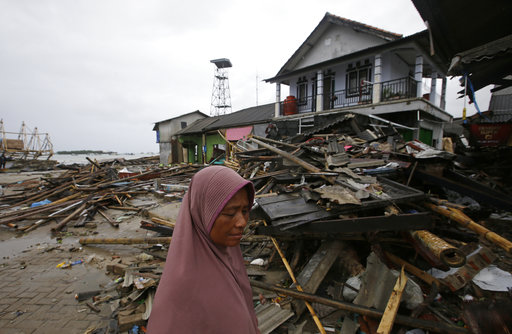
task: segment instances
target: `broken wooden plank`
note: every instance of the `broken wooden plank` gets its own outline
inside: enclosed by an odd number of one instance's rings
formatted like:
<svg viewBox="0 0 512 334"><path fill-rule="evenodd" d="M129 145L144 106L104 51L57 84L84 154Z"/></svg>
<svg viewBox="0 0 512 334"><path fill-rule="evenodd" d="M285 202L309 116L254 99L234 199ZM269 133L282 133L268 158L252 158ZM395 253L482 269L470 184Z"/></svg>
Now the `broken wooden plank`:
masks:
<svg viewBox="0 0 512 334"><path fill-rule="evenodd" d="M393 326L395 320L402 296L404 290L408 279L404 272L404 267L402 267L400 275L397 280L387 304L383 315L380 322L377 330L377 334L389 334Z"/></svg>
<svg viewBox="0 0 512 334"><path fill-rule="evenodd" d="M135 313L137 314L126 315L120 314L118 315L118 319L119 331L121 332L125 332L129 330L134 326L137 325L137 326L141 326L146 324L146 320L143 319L143 317L144 313Z"/></svg>
<svg viewBox="0 0 512 334"><path fill-rule="evenodd" d="M70 221L85 210L88 204L88 202L84 200L83 204L74 211L67 217L63 219L60 223L51 229L53 231L59 231Z"/></svg>
<svg viewBox="0 0 512 334"><path fill-rule="evenodd" d="M343 243L339 241L324 241L308 262L297 278L297 280L306 292L315 293L330 269L342 251ZM294 308L297 315L300 316L304 310L304 303L294 302Z"/></svg>
<svg viewBox="0 0 512 334"><path fill-rule="evenodd" d="M98 208L97 212L109 223L114 227L117 228L119 228L119 223L110 218L104 211Z"/></svg>

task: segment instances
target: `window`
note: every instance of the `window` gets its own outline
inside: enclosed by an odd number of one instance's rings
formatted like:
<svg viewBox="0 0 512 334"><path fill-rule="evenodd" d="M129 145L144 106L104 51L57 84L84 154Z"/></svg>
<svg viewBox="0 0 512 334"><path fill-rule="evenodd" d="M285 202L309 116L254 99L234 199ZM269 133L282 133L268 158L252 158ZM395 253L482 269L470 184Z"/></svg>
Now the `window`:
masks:
<svg viewBox="0 0 512 334"><path fill-rule="evenodd" d="M365 94L365 95L370 93L371 79L371 65L367 58L362 65L361 62L356 62L355 67L353 64L349 64L347 70L346 80L346 84L347 96L353 96L361 94Z"/></svg>
<svg viewBox="0 0 512 334"><path fill-rule="evenodd" d="M182 121L181 124L181 129L183 129L187 127L187 122Z"/></svg>
<svg viewBox="0 0 512 334"><path fill-rule="evenodd" d="M302 104L307 104L307 81L306 77L302 77L301 79L300 77L297 83L297 92L296 97L297 95L297 101L299 105Z"/></svg>

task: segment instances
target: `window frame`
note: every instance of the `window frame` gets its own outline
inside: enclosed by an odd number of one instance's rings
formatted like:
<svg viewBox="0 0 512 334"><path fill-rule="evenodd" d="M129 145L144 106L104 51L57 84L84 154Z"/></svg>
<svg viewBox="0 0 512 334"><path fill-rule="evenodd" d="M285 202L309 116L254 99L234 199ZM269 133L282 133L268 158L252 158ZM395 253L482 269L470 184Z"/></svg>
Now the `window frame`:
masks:
<svg viewBox="0 0 512 334"><path fill-rule="evenodd" d="M346 97L352 97L362 95L369 95L370 93L369 85L361 85L361 81L363 80L371 82L372 69L372 65L367 58L361 66L361 62L357 62L355 66L349 64L346 71ZM351 84L355 78L356 86L354 88Z"/></svg>
<svg viewBox="0 0 512 334"><path fill-rule="evenodd" d="M307 104L308 96L308 81L305 76L300 78L299 78L297 82L296 92L297 104L300 105L305 105Z"/></svg>

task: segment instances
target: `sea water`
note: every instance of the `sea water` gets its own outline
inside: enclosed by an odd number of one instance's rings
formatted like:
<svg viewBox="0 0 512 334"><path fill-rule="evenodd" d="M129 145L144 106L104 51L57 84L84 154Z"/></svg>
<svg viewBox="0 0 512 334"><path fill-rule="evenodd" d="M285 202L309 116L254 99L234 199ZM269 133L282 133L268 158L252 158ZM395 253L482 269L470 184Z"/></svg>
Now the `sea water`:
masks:
<svg viewBox="0 0 512 334"><path fill-rule="evenodd" d="M51 160L55 160L59 162L59 164L88 164L86 157L88 157L93 161L101 162L106 161L110 161L116 159L124 159L128 160L141 158L146 157L151 157L157 155L157 153L126 153L122 154L54 154L51 158Z"/></svg>

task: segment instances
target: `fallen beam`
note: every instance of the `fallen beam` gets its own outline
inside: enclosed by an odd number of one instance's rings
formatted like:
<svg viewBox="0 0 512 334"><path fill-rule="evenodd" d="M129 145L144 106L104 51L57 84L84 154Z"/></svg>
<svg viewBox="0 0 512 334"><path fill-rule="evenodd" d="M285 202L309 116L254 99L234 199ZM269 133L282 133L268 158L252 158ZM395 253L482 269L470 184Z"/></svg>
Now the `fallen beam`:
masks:
<svg viewBox="0 0 512 334"><path fill-rule="evenodd" d="M170 244L171 240L171 237L154 237L150 238L80 238L79 243L83 245L86 244L126 244L124 245L133 244Z"/></svg>
<svg viewBox="0 0 512 334"><path fill-rule="evenodd" d="M382 318L383 312L375 309L346 302L338 301L322 297L316 295L280 287L257 281L251 280L250 284L255 287L274 292L295 298L304 300L310 302L315 302L343 310L378 319ZM408 317L407 316L397 315L395 321L396 323L413 328L421 328L429 330L436 333L445 333L449 334L466 333L470 332L465 328L448 325L441 323Z"/></svg>
<svg viewBox="0 0 512 334"><path fill-rule="evenodd" d="M302 167L307 170L314 173L321 173L322 170L313 165L312 165L305 161L285 151L279 149L273 146L263 142L253 137L251 140L255 143L270 150L271 151L280 155L286 159L291 161ZM330 183L334 185L334 179L322 175L322 177Z"/></svg>

